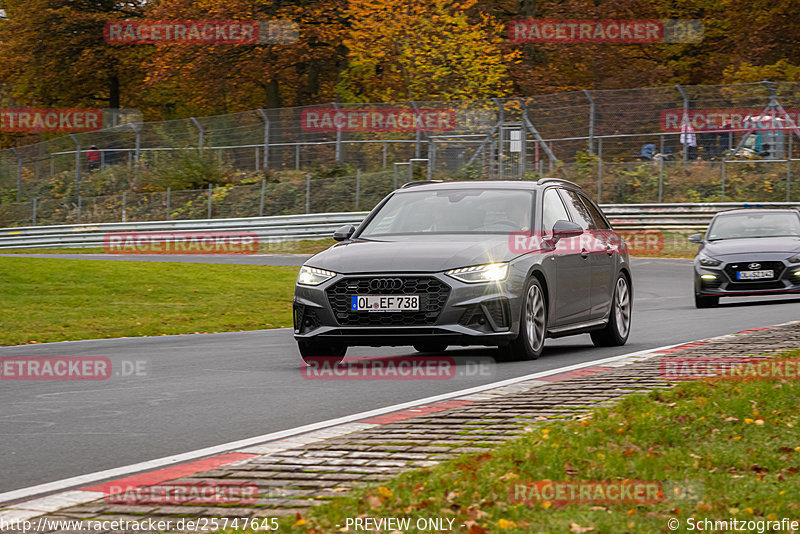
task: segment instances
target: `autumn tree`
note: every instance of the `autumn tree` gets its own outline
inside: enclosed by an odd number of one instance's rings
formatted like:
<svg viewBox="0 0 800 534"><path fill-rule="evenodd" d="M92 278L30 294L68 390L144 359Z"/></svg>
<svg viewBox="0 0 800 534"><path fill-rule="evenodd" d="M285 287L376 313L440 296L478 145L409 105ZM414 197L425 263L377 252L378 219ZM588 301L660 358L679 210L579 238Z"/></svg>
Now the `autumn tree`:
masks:
<svg viewBox="0 0 800 534"><path fill-rule="evenodd" d="M342 74L338 90L344 101L379 102L409 100L445 100L495 97L506 95L512 90L509 71L515 67L519 53L513 50L504 42L502 25L493 18L474 9L478 0L353 0L348 7L350 29L344 42L348 49L348 65Z"/></svg>
<svg viewBox="0 0 800 534"><path fill-rule="evenodd" d="M279 2L256 2L249 0L209 0L201 2L190 0L161 0L148 9L148 17L155 19L212 20L292 20L299 26L299 38L296 42L280 44L159 44L148 66L147 86L151 90L167 95L183 109L207 113L226 113L256 108L268 108L299 105L331 100L344 51L341 42L344 23L337 0Z"/></svg>
<svg viewBox="0 0 800 534"><path fill-rule="evenodd" d="M134 88L142 81L140 67L143 57L141 49L134 53L109 46L104 40L103 28L106 21L115 18L141 16L145 0L118 1L114 0L5 0L3 7L6 17L0 26L0 81L8 98L18 105L63 106L81 106L119 108L122 104L130 105L137 94Z"/></svg>

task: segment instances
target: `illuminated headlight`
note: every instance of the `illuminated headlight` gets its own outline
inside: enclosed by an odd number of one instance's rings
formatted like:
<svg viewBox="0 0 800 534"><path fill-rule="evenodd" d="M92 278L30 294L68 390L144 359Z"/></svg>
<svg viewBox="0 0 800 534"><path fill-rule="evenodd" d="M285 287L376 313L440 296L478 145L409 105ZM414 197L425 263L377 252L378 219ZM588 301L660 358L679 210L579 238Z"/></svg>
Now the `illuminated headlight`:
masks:
<svg viewBox="0 0 800 534"><path fill-rule="evenodd" d="M502 281L507 277L508 271L508 263L494 263L448 270L445 274L463 282L470 283L491 282Z"/></svg>
<svg viewBox="0 0 800 534"><path fill-rule="evenodd" d="M328 280L336 275L336 273L329 271L312 267L302 266L299 272L297 280L297 284L301 285L316 286Z"/></svg>
<svg viewBox="0 0 800 534"><path fill-rule="evenodd" d="M800 253L798 254L796 254L788 259L789 262L792 263L800 263Z"/></svg>
<svg viewBox="0 0 800 534"><path fill-rule="evenodd" d="M704 280L712 281L717 279L716 275L710 274L704 274L700 277Z"/></svg>
<svg viewBox="0 0 800 534"><path fill-rule="evenodd" d="M700 265L708 267L713 267L721 265L721 261L702 254L697 256Z"/></svg>

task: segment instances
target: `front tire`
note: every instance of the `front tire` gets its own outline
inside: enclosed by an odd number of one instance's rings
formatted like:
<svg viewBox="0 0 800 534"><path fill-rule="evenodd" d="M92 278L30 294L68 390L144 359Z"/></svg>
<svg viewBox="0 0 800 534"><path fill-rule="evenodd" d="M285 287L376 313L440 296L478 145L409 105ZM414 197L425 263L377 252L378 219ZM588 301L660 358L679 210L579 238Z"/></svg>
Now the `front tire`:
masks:
<svg viewBox="0 0 800 534"><path fill-rule="evenodd" d="M298 347L303 361L307 364L313 362L316 364L326 363L329 365L335 365L339 363L344 359L347 349L347 345L339 344L323 344L307 341L298 341Z"/></svg>
<svg viewBox="0 0 800 534"><path fill-rule="evenodd" d="M703 296L695 294L695 307L701 309L706 308L710 308L718 305L719 301L719 296Z"/></svg>
<svg viewBox="0 0 800 534"><path fill-rule="evenodd" d="M621 346L625 344L629 336L632 316L632 303L630 287L627 277L623 274L620 274L615 285L609 320L605 327L601 330L591 332L591 338L595 346L601 347L616 346Z"/></svg>
<svg viewBox="0 0 800 534"><path fill-rule="evenodd" d="M510 359L514 361L536 360L542 353L546 337L547 323L547 304L541 284L537 278L531 277L527 283L521 308L520 331L516 339L502 349Z"/></svg>

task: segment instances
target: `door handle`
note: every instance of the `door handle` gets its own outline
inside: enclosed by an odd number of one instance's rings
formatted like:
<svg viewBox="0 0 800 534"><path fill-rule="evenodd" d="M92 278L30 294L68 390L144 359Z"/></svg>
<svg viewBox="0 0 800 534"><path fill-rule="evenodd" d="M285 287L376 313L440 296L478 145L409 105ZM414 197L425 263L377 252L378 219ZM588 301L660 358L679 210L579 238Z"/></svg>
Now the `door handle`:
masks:
<svg viewBox="0 0 800 534"><path fill-rule="evenodd" d="M583 259L584 257L584 259L588 258L589 253L588 252L586 249L582 249L580 254Z"/></svg>

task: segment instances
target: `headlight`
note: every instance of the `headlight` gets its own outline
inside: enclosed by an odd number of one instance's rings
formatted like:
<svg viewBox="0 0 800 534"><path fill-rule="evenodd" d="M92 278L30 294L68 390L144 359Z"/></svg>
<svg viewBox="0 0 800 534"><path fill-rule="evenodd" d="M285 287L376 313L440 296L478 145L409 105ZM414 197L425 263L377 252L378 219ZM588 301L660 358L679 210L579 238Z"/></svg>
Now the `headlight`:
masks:
<svg viewBox="0 0 800 534"><path fill-rule="evenodd" d="M328 280L336 275L336 273L329 271L312 267L302 266L299 272L297 280L297 284L301 285L316 286Z"/></svg>
<svg viewBox="0 0 800 534"><path fill-rule="evenodd" d="M470 283L491 282L502 281L507 277L508 271L508 263L494 263L448 270L445 274L463 282Z"/></svg>
<svg viewBox="0 0 800 534"><path fill-rule="evenodd" d="M701 254L697 256L699 262L702 266L713 267L720 265L722 263L721 261L710 257L706 255Z"/></svg>
<svg viewBox="0 0 800 534"><path fill-rule="evenodd" d="M791 263L800 263L800 253L799 253L787 259Z"/></svg>

